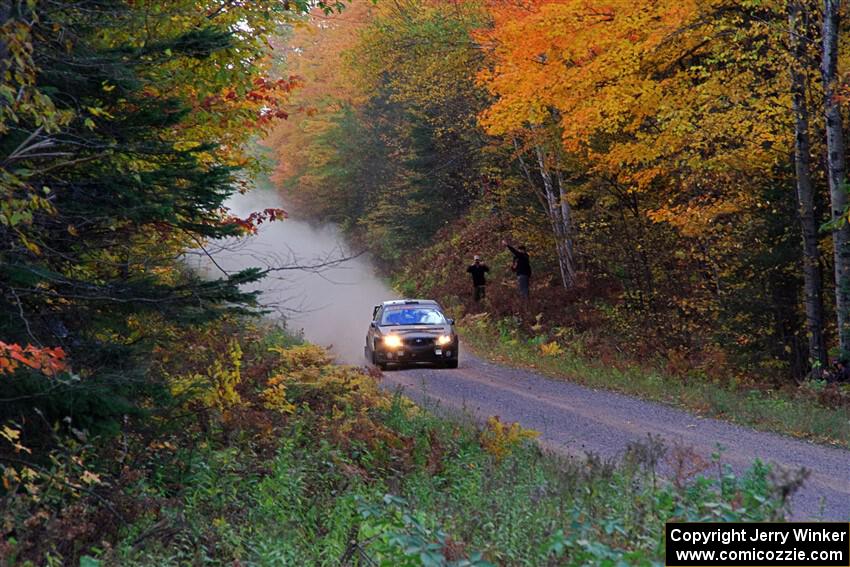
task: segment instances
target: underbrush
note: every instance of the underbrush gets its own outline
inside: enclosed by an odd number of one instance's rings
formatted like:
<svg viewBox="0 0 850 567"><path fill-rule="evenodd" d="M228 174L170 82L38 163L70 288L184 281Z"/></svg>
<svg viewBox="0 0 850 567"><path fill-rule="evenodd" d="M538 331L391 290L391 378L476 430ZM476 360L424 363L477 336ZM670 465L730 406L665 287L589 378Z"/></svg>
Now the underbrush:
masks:
<svg viewBox="0 0 850 567"><path fill-rule="evenodd" d="M533 440L535 433L492 417L485 425L431 415L402 397L379 389L379 378L364 369L333 365L324 350L238 323L213 326L186 336L182 352L159 352L153 365L175 396L171 408L148 412L147 419L128 422L119 437L88 437L86 432L57 426L52 456L36 463L39 449L3 461L1 565L43 565L509 565L660 564L663 556L663 523L668 520L774 520L784 518L787 498L800 479L775 481L767 468L757 462L747 474L736 478L718 460L707 462L682 448L665 449L655 438L631 447L621 460L569 460L543 452ZM662 481L659 470L674 471Z"/></svg>
<svg viewBox="0 0 850 567"><path fill-rule="evenodd" d="M807 381L798 386L778 388L726 377L699 367L690 367L684 371L668 368L661 369L629 362L625 357L600 359L588 350L586 338L561 328L548 332L538 328L538 334L529 334L513 319L494 321L485 313L466 316L460 324L465 342L484 356L503 363L533 368L550 376L564 378L592 387L615 391L682 407L706 416L721 418L766 430L775 431L824 443L850 446L850 384Z"/></svg>
<svg viewBox="0 0 850 567"><path fill-rule="evenodd" d="M398 396L373 417L401 442L401 452L380 444L370 449L363 443L341 444L318 438L307 417L293 420L275 457L260 469L252 468L256 455L229 448L209 448L193 462L190 483L179 504L164 514L180 531L134 545L141 535L162 527L162 518L151 517L137 523L107 559L125 565L239 564L244 565L579 565L607 563L662 564L664 524L669 519L693 521L774 520L783 518L782 488L772 483L769 470L759 463L738 479L717 463L709 464L677 449L668 454L654 439L632 447L621 462L604 461L592 456L585 461L564 460L544 453L532 442L518 440L502 458L487 450L482 431L470 425L441 419L418 410ZM686 462L677 478L663 482L657 475L662 462L681 461L684 453Z"/></svg>

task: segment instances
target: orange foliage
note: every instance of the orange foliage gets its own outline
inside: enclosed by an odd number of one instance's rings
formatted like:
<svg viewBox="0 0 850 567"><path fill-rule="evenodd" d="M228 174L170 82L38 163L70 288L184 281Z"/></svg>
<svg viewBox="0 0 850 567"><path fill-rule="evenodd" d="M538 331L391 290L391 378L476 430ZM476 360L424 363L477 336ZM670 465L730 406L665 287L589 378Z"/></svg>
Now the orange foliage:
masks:
<svg viewBox="0 0 850 567"><path fill-rule="evenodd" d="M305 137L317 135L329 127L329 118L339 111L342 106L360 101L363 97L342 55L356 44L361 29L370 21L372 4L364 0L358 0L351 3L343 12L328 15L318 8L313 10L307 22L295 28L291 37L275 46L276 52L284 56L287 70L297 76L301 82L297 91L292 94L291 106L300 119L277 122L265 142L274 149L279 161L273 180L280 181L303 169L303 163L323 159L306 151Z"/></svg>
<svg viewBox="0 0 850 567"><path fill-rule="evenodd" d="M255 234L259 226L265 222L272 222L286 219L289 215L284 209L278 208L266 208L265 210L252 212L247 218L241 218L233 215L229 215L224 219L223 223L227 225L234 225L244 234Z"/></svg>
<svg viewBox="0 0 850 567"><path fill-rule="evenodd" d="M67 370L67 366L65 362L65 351L60 347L50 348L33 346L29 344L25 347L15 343L11 344L0 341L0 374L10 374L23 365L38 371L48 376L53 376Z"/></svg>
<svg viewBox="0 0 850 567"><path fill-rule="evenodd" d="M226 88L220 94L207 96L197 104L196 109L202 109L207 112L223 114L228 114L240 109L243 111L247 110L256 118L245 121L245 127L250 128L264 129L278 119L288 119L288 111L285 109L289 102L291 92L303 84L299 77L293 75L287 78L274 80L263 77L255 77L252 83L252 88L242 95L232 88Z"/></svg>
<svg viewBox="0 0 850 567"><path fill-rule="evenodd" d="M493 65L479 75L479 81L497 98L480 119L490 134L515 136L554 122L561 131L563 150L580 158L588 171L605 177L629 192L676 192L687 198L698 193L705 197L680 209L660 207L655 221L671 221L691 235L711 228L711 223L720 216L755 206L751 189L752 175L764 175L786 155L776 148L791 148L787 61L782 45L784 27L771 25L770 19L782 17L782 7L767 1L753 18L744 8L731 8L719 0L654 0L646 3L623 0L534 0L520 4L499 0L490 3L494 27L478 32L478 40L492 51ZM767 51L770 55L753 57L752 51Z"/></svg>

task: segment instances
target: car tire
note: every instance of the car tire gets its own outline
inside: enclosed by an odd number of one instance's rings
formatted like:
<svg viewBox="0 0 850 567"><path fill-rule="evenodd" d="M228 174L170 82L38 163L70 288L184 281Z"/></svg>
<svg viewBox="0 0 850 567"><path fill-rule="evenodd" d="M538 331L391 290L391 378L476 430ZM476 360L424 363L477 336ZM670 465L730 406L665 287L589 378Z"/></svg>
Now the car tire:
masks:
<svg viewBox="0 0 850 567"><path fill-rule="evenodd" d="M455 358L448 361L444 363L444 367L450 369L454 369L458 368L458 359Z"/></svg>
<svg viewBox="0 0 850 567"><path fill-rule="evenodd" d="M378 359L377 351L373 349L372 351L372 355L371 362L372 362L374 366L378 367L379 369L383 371L387 369L387 364L384 362L380 362Z"/></svg>

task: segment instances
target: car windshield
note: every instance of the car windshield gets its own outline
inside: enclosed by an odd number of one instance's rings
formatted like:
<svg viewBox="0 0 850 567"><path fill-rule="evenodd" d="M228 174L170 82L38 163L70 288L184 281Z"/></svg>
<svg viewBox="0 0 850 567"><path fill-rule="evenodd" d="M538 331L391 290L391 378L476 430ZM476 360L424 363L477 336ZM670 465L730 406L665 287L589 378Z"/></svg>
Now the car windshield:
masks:
<svg viewBox="0 0 850 567"><path fill-rule="evenodd" d="M385 310L382 316L381 325L441 325L446 323L445 317L439 310L432 308L401 308L397 309Z"/></svg>

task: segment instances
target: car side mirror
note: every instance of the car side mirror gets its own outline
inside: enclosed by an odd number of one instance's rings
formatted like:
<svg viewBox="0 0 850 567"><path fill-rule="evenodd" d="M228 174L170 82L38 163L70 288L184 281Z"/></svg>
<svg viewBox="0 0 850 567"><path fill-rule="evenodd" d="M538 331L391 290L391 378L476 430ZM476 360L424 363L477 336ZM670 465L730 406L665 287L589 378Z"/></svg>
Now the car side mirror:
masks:
<svg viewBox="0 0 850 567"><path fill-rule="evenodd" d="M370 325L373 328L377 328L378 326L377 322L376 321L372 321Z"/></svg>
<svg viewBox="0 0 850 567"><path fill-rule="evenodd" d="M449 318L448 321L448 322L450 325L454 325L455 321L453 318Z"/></svg>

